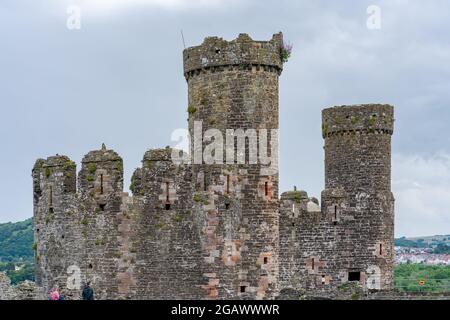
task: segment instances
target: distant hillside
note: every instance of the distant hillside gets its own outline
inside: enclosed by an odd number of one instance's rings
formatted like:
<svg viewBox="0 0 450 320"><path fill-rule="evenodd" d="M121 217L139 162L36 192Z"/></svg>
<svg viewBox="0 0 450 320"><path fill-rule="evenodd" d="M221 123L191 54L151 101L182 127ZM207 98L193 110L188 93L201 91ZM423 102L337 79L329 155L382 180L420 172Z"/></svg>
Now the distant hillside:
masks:
<svg viewBox="0 0 450 320"><path fill-rule="evenodd" d="M33 244L33 233L32 220L31 218L24 221L15 223L8 223L0 224L0 262L4 262L33 261L34 253L32 248Z"/></svg>
<svg viewBox="0 0 450 320"><path fill-rule="evenodd" d="M408 238L404 237L395 239L395 246L404 247L424 248L428 248L433 249L433 253L442 254L450 254L450 235L435 235L437 236L415 237L410 237Z"/></svg>

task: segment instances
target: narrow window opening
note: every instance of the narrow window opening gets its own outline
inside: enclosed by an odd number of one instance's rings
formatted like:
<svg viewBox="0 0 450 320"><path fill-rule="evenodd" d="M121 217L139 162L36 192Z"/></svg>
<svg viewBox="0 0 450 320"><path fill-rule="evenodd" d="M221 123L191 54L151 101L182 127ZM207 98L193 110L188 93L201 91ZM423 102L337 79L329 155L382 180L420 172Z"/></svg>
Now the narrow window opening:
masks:
<svg viewBox="0 0 450 320"><path fill-rule="evenodd" d="M313 257L311 260L311 269L314 270L315 268L315 260Z"/></svg>
<svg viewBox="0 0 450 320"><path fill-rule="evenodd" d="M293 221L292 226L293 227L295 227L295 223Z"/></svg>
<svg viewBox="0 0 450 320"><path fill-rule="evenodd" d="M322 284L325 284L326 280L326 279L325 275L322 275L322 280L321 278Z"/></svg>
<svg viewBox="0 0 450 320"><path fill-rule="evenodd" d="M91 269L93 269L93 265L91 264L89 264L88 268Z"/></svg>
<svg viewBox="0 0 450 320"><path fill-rule="evenodd" d="M382 255L383 253L383 246L384 245L380 244L379 249L379 254Z"/></svg>
<svg viewBox="0 0 450 320"><path fill-rule="evenodd" d="M226 186L226 193L229 194L230 192L230 175L227 175Z"/></svg>
<svg viewBox="0 0 450 320"><path fill-rule="evenodd" d="M169 191L170 190L169 187L169 182L166 182L166 202L170 202L170 198Z"/></svg>
<svg viewBox="0 0 450 320"><path fill-rule="evenodd" d="M53 205L53 188L54 187L50 186L49 204L49 212L52 213L54 212Z"/></svg>
<svg viewBox="0 0 450 320"><path fill-rule="evenodd" d="M104 193L104 189L103 180L104 182L103 178L103 174L101 174L100 177L100 185L101 183L100 188L101 186L100 191L101 195L102 194Z"/></svg>
<svg viewBox="0 0 450 320"><path fill-rule="evenodd" d="M105 211L106 205L104 204L100 204L99 207L100 211Z"/></svg>
<svg viewBox="0 0 450 320"><path fill-rule="evenodd" d="M334 207L334 220L333 222L335 226L337 223L337 217L338 209L336 205Z"/></svg>
<svg viewBox="0 0 450 320"><path fill-rule="evenodd" d="M65 235L61 235L63 236L60 238L65 239Z"/></svg>
<svg viewBox="0 0 450 320"><path fill-rule="evenodd" d="M225 209L228 210L229 210L230 204L228 203L225 204Z"/></svg>
<svg viewBox="0 0 450 320"><path fill-rule="evenodd" d="M361 276L360 272L349 272L348 276L348 280L349 282L354 281L360 281Z"/></svg>
<svg viewBox="0 0 450 320"><path fill-rule="evenodd" d="M269 192L268 183L266 180L265 185L265 196L268 197L269 196Z"/></svg>
<svg viewBox="0 0 450 320"><path fill-rule="evenodd" d="M204 173L203 178L203 183L204 191L207 191L207 180L206 173Z"/></svg>
<svg viewBox="0 0 450 320"><path fill-rule="evenodd" d="M243 293L247 292L246 291L246 286L241 286L240 288L240 292Z"/></svg>
<svg viewBox="0 0 450 320"><path fill-rule="evenodd" d="M264 257L264 261L263 262L264 264L268 264L268 257Z"/></svg>
<svg viewBox="0 0 450 320"><path fill-rule="evenodd" d="M166 199L165 210L169 210L171 209L170 198L170 186L169 182L166 182Z"/></svg>

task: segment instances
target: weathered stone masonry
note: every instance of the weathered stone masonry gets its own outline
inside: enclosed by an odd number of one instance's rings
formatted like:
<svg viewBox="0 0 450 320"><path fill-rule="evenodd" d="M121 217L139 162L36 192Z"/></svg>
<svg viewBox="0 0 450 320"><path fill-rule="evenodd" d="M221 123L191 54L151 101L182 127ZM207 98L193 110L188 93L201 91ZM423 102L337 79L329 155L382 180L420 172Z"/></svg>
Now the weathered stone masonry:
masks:
<svg viewBox="0 0 450 320"><path fill-rule="evenodd" d="M280 217L280 249L280 265L283 271L279 279L283 288L293 288L327 295L350 282L358 283L364 288L370 290L393 290L393 277L394 201L390 184L391 152L391 136L393 132L393 107L388 105L359 105L330 108L323 111L323 136L325 140L325 189L322 194L322 210L312 210L307 207L308 199L306 193L283 194L281 198Z"/></svg>
<svg viewBox="0 0 450 320"><path fill-rule="evenodd" d="M136 169L131 182L132 197L123 192L123 162L119 155L105 146L84 156L77 182L76 164L64 155L37 160L33 170L35 247L36 251L36 283L46 291L58 284L69 299L79 299L79 282L91 281L98 299L274 299L287 289L326 294L349 282L355 282L365 289L384 290L392 288L393 258L393 198L390 188L390 139L393 129L393 107L385 105L339 106L323 110L326 180L320 208L318 199L311 198L303 191L293 191L282 194L280 200L278 189L278 163L272 163L270 167L260 164L178 164L171 160L172 148L149 150L144 156L141 168ZM214 37L205 39L202 45L186 49L183 54L185 76L188 86L189 129L193 137L195 121L202 121L202 134L214 128L226 136L228 129L253 129L260 135L263 129L278 129L278 79L284 67L281 56L283 41L281 32L268 41L255 41L243 33L232 42ZM269 153L278 152L276 138L268 135ZM191 150L205 149L209 142L197 144L192 140ZM259 139L247 130L247 140ZM247 148L244 156L248 160L251 154ZM237 149L238 137L232 149Z"/></svg>

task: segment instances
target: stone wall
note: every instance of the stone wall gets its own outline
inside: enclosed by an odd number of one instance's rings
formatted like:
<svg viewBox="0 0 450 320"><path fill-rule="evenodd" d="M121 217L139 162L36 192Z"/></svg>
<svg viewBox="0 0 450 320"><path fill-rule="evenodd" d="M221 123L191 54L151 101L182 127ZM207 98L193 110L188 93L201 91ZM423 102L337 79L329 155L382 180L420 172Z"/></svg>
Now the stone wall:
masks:
<svg viewBox="0 0 450 320"><path fill-rule="evenodd" d="M201 287L203 280L200 234L192 209L192 172L189 166L175 164L171 159L172 148L149 150L144 156L142 168L138 169L133 177L133 181L138 181L134 188L134 204L131 211L131 227L130 245L133 251L134 264L133 269L133 283L130 287L135 292L134 299L200 299L204 292Z"/></svg>
<svg viewBox="0 0 450 320"><path fill-rule="evenodd" d="M25 281L20 283L16 286L12 286L9 278L4 272L0 272L0 300L41 300L45 299L45 296L41 289L36 286L34 282L29 281Z"/></svg>

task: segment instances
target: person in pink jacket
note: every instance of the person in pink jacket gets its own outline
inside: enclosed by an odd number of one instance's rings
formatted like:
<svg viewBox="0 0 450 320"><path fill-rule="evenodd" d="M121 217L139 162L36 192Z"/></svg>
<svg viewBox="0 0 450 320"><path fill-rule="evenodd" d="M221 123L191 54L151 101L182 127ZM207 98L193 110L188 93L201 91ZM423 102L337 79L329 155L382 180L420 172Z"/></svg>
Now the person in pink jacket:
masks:
<svg viewBox="0 0 450 320"><path fill-rule="evenodd" d="M56 285L52 290L50 294L50 300L58 300L60 299L60 295L58 291L58 287Z"/></svg>

